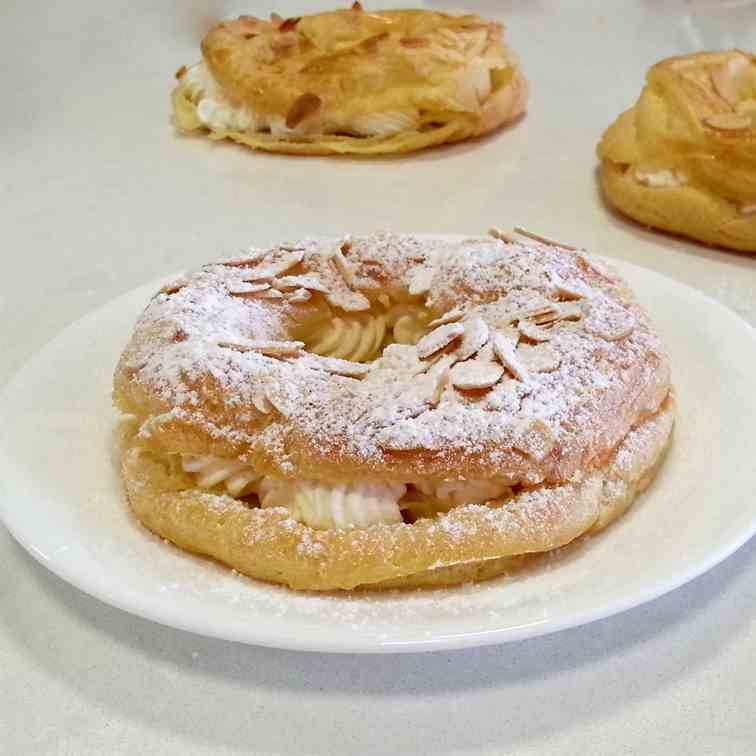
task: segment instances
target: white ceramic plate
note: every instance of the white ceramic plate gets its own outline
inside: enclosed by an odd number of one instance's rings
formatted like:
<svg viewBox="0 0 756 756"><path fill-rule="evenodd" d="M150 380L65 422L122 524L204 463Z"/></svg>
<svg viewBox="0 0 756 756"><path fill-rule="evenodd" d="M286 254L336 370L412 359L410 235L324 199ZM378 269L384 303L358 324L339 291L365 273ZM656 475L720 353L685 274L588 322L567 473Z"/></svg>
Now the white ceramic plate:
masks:
<svg viewBox="0 0 756 756"><path fill-rule="evenodd" d="M638 267L615 262L654 317L671 350L680 411L672 450L656 482L625 517L601 535L572 546L521 575L457 589L380 595L305 595L246 579L211 562L185 554L149 534L131 518L118 478L112 440L116 417L109 400L112 369L138 314L158 286L144 286L70 326L17 374L0 399L0 503L7 528L36 559L65 580L105 602L160 623L206 635L281 648L349 652L397 652L468 647L532 637L603 618L651 600L703 573L742 545L756 531L756 466L753 461L752 430L756 425L756 397L753 391L756 357L756 333L733 313L695 290Z"/></svg>

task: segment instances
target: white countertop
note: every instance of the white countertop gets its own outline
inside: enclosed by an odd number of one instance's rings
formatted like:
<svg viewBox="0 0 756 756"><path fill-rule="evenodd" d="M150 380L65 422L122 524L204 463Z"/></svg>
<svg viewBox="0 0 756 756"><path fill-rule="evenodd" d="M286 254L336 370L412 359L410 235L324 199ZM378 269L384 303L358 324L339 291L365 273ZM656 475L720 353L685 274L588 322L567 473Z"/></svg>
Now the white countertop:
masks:
<svg viewBox="0 0 756 756"><path fill-rule="evenodd" d="M33 2L6 7L0 14L4 116L0 132L0 215L3 232L0 296L0 383L67 324L132 287L254 242L389 227L396 230L462 233L518 225L638 263L702 289L756 325L756 258L707 248L643 230L615 216L602 205L595 184L594 147L604 127L638 95L646 67L664 56L706 48L756 47L756 3L742 2L469 2L468 9L502 17L532 85L531 112L518 126L479 143L438 150L401 160L366 161L285 158L175 136L170 126L168 94L174 69L195 59L199 36L211 19L242 12L294 14L316 7L314 3L170 2L60 4ZM46 572L0 528L0 752L12 754L555 754L751 754L756 744L756 543L748 544L711 572L659 600L615 617L544 638L470 651L404 656L333 656L268 650L199 637L160 626L108 607ZM456 4L427 2L426 7L452 9Z"/></svg>

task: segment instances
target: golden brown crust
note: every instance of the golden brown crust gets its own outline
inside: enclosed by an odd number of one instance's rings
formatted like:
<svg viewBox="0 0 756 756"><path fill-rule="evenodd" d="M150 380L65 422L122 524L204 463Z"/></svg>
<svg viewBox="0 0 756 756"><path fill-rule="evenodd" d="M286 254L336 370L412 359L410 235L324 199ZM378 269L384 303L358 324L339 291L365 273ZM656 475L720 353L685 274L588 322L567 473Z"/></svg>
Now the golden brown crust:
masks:
<svg viewBox="0 0 756 756"><path fill-rule="evenodd" d="M734 50L720 53L703 53L664 60L652 67L647 75L647 83L637 104L618 118L606 131L598 147L601 185L609 202L625 214L644 224L713 244L744 251L756 251L756 57Z"/></svg>
<svg viewBox="0 0 756 756"><path fill-rule="evenodd" d="M449 585L492 577L517 565L516 556L555 549L585 533L600 530L621 514L653 478L670 438L674 414L673 398L669 397L657 413L628 434L604 466L575 481L563 485L525 490L500 506L461 506L433 519L422 519L412 524L379 525L364 529L314 530L290 519L283 509L252 509L227 496L198 491L170 460L143 449L133 434L126 439L122 470L131 507L144 526L186 550L212 557L252 577L309 590L351 589L359 586L381 588Z"/></svg>
<svg viewBox="0 0 756 756"><path fill-rule="evenodd" d="M177 126L185 130L206 129L212 139L228 139L267 151L314 155L347 154L373 155L402 153L482 135L516 119L525 111L528 87L514 58L501 40L502 26L472 15L456 16L428 11L390 11L373 13L345 10L294 19L265 21L246 17L223 23L207 34L201 46L210 84L229 106L254 114L255 126L238 128L231 122L203 120L199 104L203 95L192 80L194 67L180 71L178 86L172 95Z"/></svg>

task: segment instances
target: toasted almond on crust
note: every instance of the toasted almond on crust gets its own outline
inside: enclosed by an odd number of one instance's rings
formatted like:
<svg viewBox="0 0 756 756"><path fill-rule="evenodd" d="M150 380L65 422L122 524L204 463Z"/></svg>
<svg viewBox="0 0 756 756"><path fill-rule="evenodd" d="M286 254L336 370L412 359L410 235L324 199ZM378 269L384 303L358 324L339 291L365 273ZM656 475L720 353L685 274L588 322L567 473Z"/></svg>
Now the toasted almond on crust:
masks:
<svg viewBox="0 0 756 756"><path fill-rule="evenodd" d="M274 356L278 357L287 356L293 356L299 354L304 347L304 343L297 341L250 341L243 343L219 342L218 346L241 352L258 352L267 356Z"/></svg>
<svg viewBox="0 0 756 756"><path fill-rule="evenodd" d="M292 275L290 276L284 276L277 278L274 284L277 288L283 290L301 288L326 294L329 290L317 276L299 275Z"/></svg>
<svg viewBox="0 0 756 756"><path fill-rule="evenodd" d="M464 362L459 362L450 369L450 381L455 388L462 390L480 390L493 387L501 378L504 372L503 366L499 364L485 360L471 360Z"/></svg>
<svg viewBox="0 0 756 756"><path fill-rule="evenodd" d="M559 242L529 231L521 227L515 227L514 232L521 235L543 244L572 251L578 251L579 248L571 245Z"/></svg>
<svg viewBox="0 0 756 756"><path fill-rule="evenodd" d="M410 279L408 289L410 295L415 296L427 293L430 289L434 273L433 268L421 267L417 267L413 272Z"/></svg>
<svg viewBox="0 0 756 756"><path fill-rule="evenodd" d="M474 317L463 321L464 331L461 343L455 351L455 356L457 360L462 361L467 359L478 353L481 348L486 344L489 338L489 329L485 321L479 317Z"/></svg>
<svg viewBox="0 0 756 756"><path fill-rule="evenodd" d="M329 373L346 377L360 378L366 376L370 370L370 365L332 357L328 357L317 355L309 355L307 359L307 364L316 369L321 369Z"/></svg>
<svg viewBox="0 0 756 756"><path fill-rule="evenodd" d="M751 128L752 124L750 117L730 112L718 113L707 117L703 119L703 124L718 131L730 132L731 131L739 131Z"/></svg>
<svg viewBox="0 0 756 756"><path fill-rule="evenodd" d="M347 312L356 312L368 310L371 306L370 301L362 293L350 290L345 288L330 292L325 296L330 305L341 308Z"/></svg>
<svg viewBox="0 0 756 756"><path fill-rule="evenodd" d="M429 327L434 328L438 326L443 325L461 320L464 316L464 311L459 308L455 308L429 323Z"/></svg>
<svg viewBox="0 0 756 756"><path fill-rule="evenodd" d="M287 301L294 303L301 303L309 301L312 297L312 294L309 290L302 288L296 290L287 297Z"/></svg>
<svg viewBox="0 0 756 756"><path fill-rule="evenodd" d="M548 344L540 344L534 345L520 344L516 351L519 358L527 370L537 373L544 372L552 372L558 369L561 362L561 357Z"/></svg>
<svg viewBox="0 0 756 756"><path fill-rule="evenodd" d="M300 125L303 121L316 115L320 110L322 106L322 101L320 97L312 93L304 93L296 99L289 109L286 116L285 123L286 127L292 129Z"/></svg>
<svg viewBox="0 0 756 756"><path fill-rule="evenodd" d="M497 331L492 337L493 350L494 355L509 372L519 381L526 381L528 374L525 365L521 362L516 349L517 341Z"/></svg>
<svg viewBox="0 0 756 756"><path fill-rule="evenodd" d="M244 288L231 291L230 290L228 295L239 298L257 298L261 293L270 289L270 284L265 282L254 283L246 282Z"/></svg>
<svg viewBox="0 0 756 756"><path fill-rule="evenodd" d="M552 333L550 329L545 328L527 320L523 320L518 323L518 330L528 339L535 342L544 342L549 341L552 337Z"/></svg>
<svg viewBox="0 0 756 756"><path fill-rule="evenodd" d="M488 230L488 234L494 238L504 242L508 244L514 243L515 239L512 233L505 232L495 227L493 227Z"/></svg>
<svg viewBox="0 0 756 756"><path fill-rule="evenodd" d="M460 323L451 323L437 327L417 342L416 348L419 359L426 359L436 353L450 344L455 340L463 336L465 332L465 327Z"/></svg>

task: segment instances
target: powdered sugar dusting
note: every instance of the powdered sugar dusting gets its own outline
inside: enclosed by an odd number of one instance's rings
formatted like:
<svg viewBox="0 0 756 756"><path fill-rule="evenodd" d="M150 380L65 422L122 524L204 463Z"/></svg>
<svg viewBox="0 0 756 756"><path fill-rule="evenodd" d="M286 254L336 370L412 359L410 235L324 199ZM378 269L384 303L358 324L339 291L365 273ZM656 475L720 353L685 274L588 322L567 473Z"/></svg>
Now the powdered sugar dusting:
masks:
<svg viewBox="0 0 756 756"><path fill-rule="evenodd" d="M403 453L425 451L417 467L420 475L448 476L449 468L469 467L478 476L504 475L513 481L563 480L619 442L642 413L654 412L667 393L669 373L663 345L622 281L602 264L580 252L528 241L512 243L488 237L455 240L384 233L345 240L303 240L206 266L159 293L145 310L119 369L129 382L155 396L165 412L173 412L214 438L224 437L263 452L286 475L295 474L303 455L353 466L354 474L391 475L403 466ZM504 370L498 381L477 391L468 383L458 390L422 375L427 369L414 346L392 346L365 371L353 370L351 376L328 373L310 355L272 354L231 349L220 345L292 341L291 326L306 317L315 298L335 294L345 302L388 296L398 301L421 301L436 319L453 311L455 323L478 324L475 348L457 359L474 359L488 338L531 316L548 330L548 344L522 342L516 349L527 369L521 376ZM306 277L317 297L303 302L289 299L285 286L280 301L232 296L258 281L262 270L272 282L275 273ZM275 410L265 414L256 409L262 395ZM560 301L580 299L560 314ZM340 265L333 264L334 249L340 251Z"/></svg>

